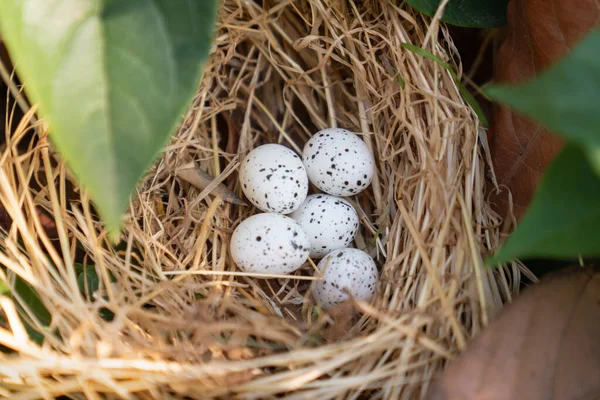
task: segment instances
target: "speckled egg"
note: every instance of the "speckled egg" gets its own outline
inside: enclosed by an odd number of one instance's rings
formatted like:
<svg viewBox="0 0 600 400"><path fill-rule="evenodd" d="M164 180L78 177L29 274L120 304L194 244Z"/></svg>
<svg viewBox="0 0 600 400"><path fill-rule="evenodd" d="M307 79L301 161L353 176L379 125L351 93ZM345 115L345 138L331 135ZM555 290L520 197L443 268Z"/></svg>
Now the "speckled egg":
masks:
<svg viewBox="0 0 600 400"><path fill-rule="evenodd" d="M374 161L366 145L359 136L347 130L334 128L323 130L312 136L306 144L303 151L303 160L310 181L321 190L331 195L344 196L351 196L361 192L372 182L374 171Z"/></svg>
<svg viewBox="0 0 600 400"><path fill-rule="evenodd" d="M320 261L318 265L319 270L323 273L323 280L319 280L314 287L313 294L318 303L322 305L325 309L331 308L347 300L348 296L344 291L345 287L356 299L369 301L374 295L378 278L378 272L374 261L369 255L362 251L357 249L351 248L333 251Z"/></svg>
<svg viewBox="0 0 600 400"><path fill-rule="evenodd" d="M231 256L239 268L247 272L271 274L288 274L299 268L308 258L310 245L307 235L297 222L290 218L282 215L271 213L260 213L252 216L241 222L232 234L230 246Z"/></svg>
<svg viewBox="0 0 600 400"><path fill-rule="evenodd" d="M240 167L239 178L245 196L258 208L263 211L281 214L288 214L296 210L305 199L308 191L308 180L305 168L300 157L292 150L284 146L276 144L267 144L258 147L250 152L245 158Z"/></svg>
<svg viewBox="0 0 600 400"><path fill-rule="evenodd" d="M297 221L307 234L310 242L310 256L314 258L320 258L334 250L346 248L353 241L358 229L359 223L359 217L353 206L346 200L342 198L325 194L315 194L307 197L298 210L297 210L289 216Z"/></svg>

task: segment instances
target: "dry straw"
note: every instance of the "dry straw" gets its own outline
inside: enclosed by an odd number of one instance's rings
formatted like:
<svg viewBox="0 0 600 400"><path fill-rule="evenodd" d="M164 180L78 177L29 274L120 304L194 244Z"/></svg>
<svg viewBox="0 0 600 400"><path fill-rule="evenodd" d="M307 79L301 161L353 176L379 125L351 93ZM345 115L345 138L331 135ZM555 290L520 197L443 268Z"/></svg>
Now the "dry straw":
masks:
<svg viewBox="0 0 600 400"><path fill-rule="evenodd" d="M0 200L14 222L0 238L0 279L14 283L17 276L32 285L53 317L48 327L28 305L28 299L1 297L0 343L11 351L0 352L0 396L15 399L51 398L68 393L74 399L168 398L410 399L424 397L433 378L479 332L493 313L518 290L523 269L518 263L493 271L484 269L481 260L499 244L501 220L491 210L485 198L485 142L475 115L462 99L451 76L440 66L400 47L405 41L427 49L462 72L457 52L445 28L393 1L356 1L294 0L284 1L226 0L222 5L212 55L200 87L183 125L134 195L119 246L110 246L87 197L71 185L71 176L51 148L43 126L29 111L21 122L11 121L12 132L0 157ZM376 298L371 304L353 303L327 314L315 306L309 294L314 264L309 264L294 276L261 279L237 271L227 252L231 230L254 210L221 198L230 194L220 183L240 195L236 169L247 150L266 142L283 143L298 151L315 131L332 125L360 132L377 159L378 172L371 188L354 199L363 224L356 243L375 258L382 271ZM101 280L98 293L81 292L73 263L91 264ZM194 161L216 181L199 189L181 178L181 168ZM57 230L48 236L40 222L51 215ZM42 346L31 340L26 329L40 331L45 338ZM34 130L40 139L26 148L26 133Z"/></svg>

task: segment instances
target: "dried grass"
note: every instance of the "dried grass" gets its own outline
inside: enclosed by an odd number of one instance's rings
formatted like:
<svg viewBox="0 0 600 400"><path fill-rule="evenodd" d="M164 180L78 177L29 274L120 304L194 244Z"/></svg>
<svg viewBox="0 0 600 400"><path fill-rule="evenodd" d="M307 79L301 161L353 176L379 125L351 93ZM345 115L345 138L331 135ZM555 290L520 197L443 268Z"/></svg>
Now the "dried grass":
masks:
<svg viewBox="0 0 600 400"><path fill-rule="evenodd" d="M0 298L5 322L0 329L0 343L15 352L0 354L0 398L33 399L69 394L75 398L162 398L423 399L432 379L519 287L523 267L517 263L494 271L483 269L482 259L499 244L501 222L484 198L485 139L475 115L461 97L451 76L441 66L401 48L404 41L426 48L462 72L457 52L445 28L392 1L263 1L224 0L212 55L198 93L181 129L139 187L133 199L119 246L110 246L85 194L71 187L69 173L49 147L44 128L30 111L14 130L0 159L0 200L15 222L0 240L0 280L11 281L17 275L33 286L52 315L51 325L45 328L21 299ZM349 305L325 314L308 295L315 264L308 265L293 276L262 280L236 270L226 250L233 227L254 210L216 198L212 189L220 182L239 194L236 169L243 154L265 141L283 143L299 151L306 139L317 130L337 125L361 133L377 159L378 173L371 187L354 200L364 224L355 243L376 258L382 272L375 301ZM202 191L180 179L177 169L193 160L217 179ZM94 294L79 292L74 261L94 266L100 278L100 291ZM14 304L25 308L25 322L46 336L42 347L30 340ZM40 208L55 219L57 239L51 240L40 224ZM16 146L31 128L41 137L25 151ZM115 314L111 322L103 318L102 308Z"/></svg>

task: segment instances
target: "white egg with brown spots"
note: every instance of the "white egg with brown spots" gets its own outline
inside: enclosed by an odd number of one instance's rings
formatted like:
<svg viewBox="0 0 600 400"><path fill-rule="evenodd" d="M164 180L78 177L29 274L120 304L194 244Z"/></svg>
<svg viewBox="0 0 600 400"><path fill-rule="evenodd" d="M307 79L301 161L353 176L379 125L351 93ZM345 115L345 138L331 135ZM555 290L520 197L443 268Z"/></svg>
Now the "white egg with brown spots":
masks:
<svg viewBox="0 0 600 400"><path fill-rule="evenodd" d="M260 213L243 220L234 231L231 238L230 247L231 256L238 267L245 272L259 273L275 275L289 274L302 266L309 256L310 243L306 234L297 222L290 218L282 215L271 213Z"/></svg>
<svg viewBox="0 0 600 400"><path fill-rule="evenodd" d="M348 299L348 295L345 291L346 288L357 300L370 301L375 293L378 276L378 272L375 262L369 255L362 251L357 249L349 248L350 249L337 250L330 253L319 262L318 267L323 276L322 280L317 281L314 287L313 294L317 302L325 309L329 309L344 302Z"/></svg>
<svg viewBox="0 0 600 400"><path fill-rule="evenodd" d="M274 144L267 144L258 147L250 152L245 158L240 167L239 177L243 192L250 202L262 211L283 214L288 214L296 210L305 199L308 191L308 179L306 171L301 159L294 151L282 145Z"/></svg>
<svg viewBox="0 0 600 400"><path fill-rule="evenodd" d="M355 238L359 225L359 217L353 206L346 200L342 198L325 194L314 194L307 197L298 210L297 210L289 216L297 221L307 234L310 242L310 256L314 258L321 258L334 250L346 248Z"/></svg>
<svg viewBox="0 0 600 400"><path fill-rule="evenodd" d="M332 195L343 196L350 196L358 194L368 187L372 181L374 173L374 163L373 158L366 145L359 136L345 129L330 128L320 131L311 137L304 147L303 154L303 161L310 181L322 191Z"/></svg>

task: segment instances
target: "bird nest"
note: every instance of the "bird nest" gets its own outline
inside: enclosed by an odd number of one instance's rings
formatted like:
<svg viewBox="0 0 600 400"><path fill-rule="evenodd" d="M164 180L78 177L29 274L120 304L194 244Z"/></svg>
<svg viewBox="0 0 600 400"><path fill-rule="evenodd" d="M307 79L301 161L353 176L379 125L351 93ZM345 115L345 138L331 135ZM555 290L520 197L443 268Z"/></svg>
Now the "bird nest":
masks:
<svg viewBox="0 0 600 400"><path fill-rule="evenodd" d="M485 138L476 115L463 99L451 74L438 64L400 46L411 42L449 63L461 75L459 56L445 27L395 1L336 1L314 0L258 1L225 0L221 5L216 35L204 76L184 123L133 194L119 244L110 243L85 192L80 191L51 147L42 123L30 111L14 129L0 160L0 198L13 223L0 237L0 278L8 283L14 295L0 298L0 345L0 395L14 399L49 398L66 394L73 398L284 398L297 399L370 398L423 398L436 374L483 328L491 314L518 290L523 269L516 263L493 271L484 268L482 260L499 245L501 221L485 200ZM281 143L299 152L310 135L329 126L359 132L375 157L377 170L371 187L352 199L362 223L354 245L374 257L381 274L372 302L352 301L326 312L310 297L314 265L311 261L291 276L257 277L236 269L228 251L230 235L239 222L256 211L243 202L236 173L241 159L250 149L265 143ZM20 145L31 129L38 138L27 147Z"/></svg>

